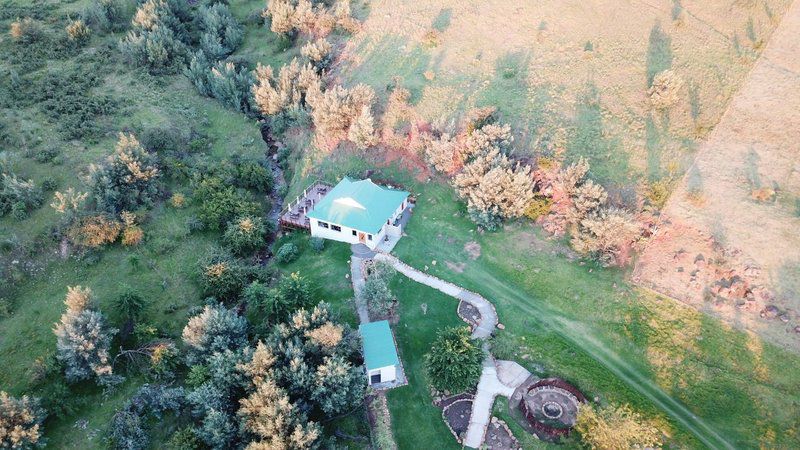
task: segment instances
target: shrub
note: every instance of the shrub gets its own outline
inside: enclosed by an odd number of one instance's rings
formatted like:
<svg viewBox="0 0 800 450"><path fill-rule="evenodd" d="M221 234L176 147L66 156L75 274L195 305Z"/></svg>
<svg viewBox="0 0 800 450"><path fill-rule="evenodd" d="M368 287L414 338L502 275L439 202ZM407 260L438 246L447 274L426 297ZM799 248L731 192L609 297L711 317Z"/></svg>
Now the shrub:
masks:
<svg viewBox="0 0 800 450"><path fill-rule="evenodd" d="M311 237L309 241L309 244L312 250L318 253L322 252L323 251L325 246L325 242L323 238L315 237Z"/></svg>
<svg viewBox="0 0 800 450"><path fill-rule="evenodd" d="M547 197L541 196L536 196L531 202L528 206L525 211L525 216L534 221L540 217L548 214L550 210L552 203L552 199Z"/></svg>
<svg viewBox="0 0 800 450"><path fill-rule="evenodd" d="M280 263L285 264L294 261L299 255L299 251L296 245L292 243L286 243L281 246L278 250L275 255L275 259Z"/></svg>
<svg viewBox="0 0 800 450"><path fill-rule="evenodd" d="M223 226L230 217L255 216L259 213L259 205L252 201L250 196L243 192L237 190L216 176L202 178L194 182L194 200L199 203L199 217L209 229L218 229Z"/></svg>
<svg viewBox="0 0 800 450"><path fill-rule="evenodd" d="M390 311L394 297L388 285L393 271L391 266L383 262L375 262L371 267L369 273L366 278L362 293L363 297L371 311L379 316L386 316Z"/></svg>
<svg viewBox="0 0 800 450"><path fill-rule="evenodd" d="M217 303L217 305L207 305L200 314L190 318L182 333L182 338L188 349L186 362L190 365L201 364L212 354L229 350L235 350L247 345L247 320L239 316L234 312Z"/></svg>
<svg viewBox="0 0 800 450"><path fill-rule="evenodd" d="M58 186L58 181L53 177L49 176L42 179L42 190L46 192L51 192L55 190Z"/></svg>
<svg viewBox="0 0 800 450"><path fill-rule="evenodd" d="M125 210L135 210L142 206L152 206L159 190L158 182L160 174L153 156L147 153L133 134L120 133L114 154L108 157L104 164L93 167L91 175L91 194L99 208L115 214Z"/></svg>
<svg viewBox="0 0 800 450"><path fill-rule="evenodd" d="M574 249L581 254L592 256L605 265L622 265L627 262L629 247L639 235L640 227L630 213L614 208L604 208L590 214L585 218L581 220L571 243Z"/></svg>
<svg viewBox="0 0 800 450"><path fill-rule="evenodd" d="M166 443L166 450L202 450L203 445L193 429L190 427L186 427L174 432Z"/></svg>
<svg viewBox="0 0 800 450"><path fill-rule="evenodd" d="M425 365L434 388L440 391L447 391L451 393L459 393L472 389L476 386L481 374L482 368L481 364L484 356L479 342L470 337L470 331L468 327L448 327L439 332L429 351L425 356Z"/></svg>
<svg viewBox="0 0 800 450"><path fill-rule="evenodd" d="M328 40L324 38L320 38L314 41L310 41L301 48L301 54L310 60L317 69L324 69L329 66L332 58L331 57L332 46Z"/></svg>
<svg viewBox="0 0 800 450"><path fill-rule="evenodd" d="M126 36L120 43L120 49L125 57L131 62L145 68L152 74L177 73L184 63L187 46L185 42L187 38L185 27L180 13L181 3L177 1L159 0L146 0L139 7L131 23L131 29Z"/></svg>
<svg viewBox="0 0 800 450"><path fill-rule="evenodd" d="M12 397L4 391L0 391L0 448L24 449L44 447L45 443L43 436L43 425L46 415L45 411L41 408L39 399L26 396L19 398Z"/></svg>
<svg viewBox="0 0 800 450"><path fill-rule="evenodd" d="M204 266L202 273L202 286L204 294L224 301L233 299L239 295L243 288L247 280L247 275L244 269L238 262L227 259L221 259Z"/></svg>
<svg viewBox="0 0 800 450"><path fill-rule="evenodd" d="M175 193L171 196L170 200L170 204L174 207L179 209L184 207L186 202L185 197L183 194L179 193Z"/></svg>
<svg viewBox="0 0 800 450"><path fill-rule="evenodd" d="M61 134L68 139L75 139L94 138L104 133L97 121L115 111L116 103L111 97L105 94L96 94L93 88L99 84L103 71L101 66L86 64L73 67L58 67L48 70L45 75L40 81L34 84L34 91L30 93L29 99L35 102L42 113L58 121Z"/></svg>
<svg viewBox="0 0 800 450"><path fill-rule="evenodd" d="M69 287L65 302L67 308L60 321L53 330L57 337L57 358L64 365L67 382L75 382L97 377L101 383L112 376L109 351L111 340L117 330L106 327L104 316L94 308L91 289L76 286Z"/></svg>
<svg viewBox="0 0 800 450"><path fill-rule="evenodd" d="M14 41L23 44L31 44L41 39L44 34L41 24L37 21L29 17L12 21L9 31L9 34Z"/></svg>
<svg viewBox="0 0 800 450"><path fill-rule="evenodd" d="M236 173L237 171L236 181L238 186L247 189L253 189L259 192L271 192L274 186L274 179L270 171L262 163L255 161L247 160L241 162L236 165Z"/></svg>
<svg viewBox="0 0 800 450"><path fill-rule="evenodd" d="M211 7L202 6L197 13L197 19L201 31L200 40L200 47L209 60L214 61L220 60L232 53L241 45L244 34L242 28L232 15L227 5L223 3L214 3Z"/></svg>
<svg viewBox="0 0 800 450"><path fill-rule="evenodd" d="M127 7L129 2L117 0L92 0L88 7L81 14L83 19L88 26L100 31L120 31L126 26Z"/></svg>
<svg viewBox="0 0 800 450"><path fill-rule="evenodd" d="M253 80L250 70L242 65L237 65L232 62L224 62L220 61L215 64L208 75L208 89L211 96L217 99L225 106L236 111L245 113L249 113L251 109L251 104L250 99Z"/></svg>
<svg viewBox="0 0 800 450"><path fill-rule="evenodd" d="M103 245L115 242L119 236L122 226L119 222L104 215L94 215L81 218L69 229L67 233L71 241L76 244L90 248L97 248Z"/></svg>
<svg viewBox="0 0 800 450"><path fill-rule="evenodd" d="M223 237L223 241L233 254L242 255L250 253L262 247L266 244L266 236L269 228L261 217L244 216L239 218L233 222L229 223Z"/></svg>
<svg viewBox="0 0 800 450"><path fill-rule="evenodd" d="M32 180L26 180L20 179L14 174L3 173L0 182L0 217L13 212L16 218L19 214L24 218L30 210L40 207L43 201L41 189L37 188Z"/></svg>
<svg viewBox="0 0 800 450"><path fill-rule="evenodd" d="M65 30L67 34L69 41L77 45L81 45L87 42L89 38L91 32L87 25L81 19L72 21L66 26Z"/></svg>
<svg viewBox="0 0 800 450"><path fill-rule="evenodd" d="M585 404L579 407L575 428L580 435L583 442L592 448L626 449L633 448L660 448L661 444L662 433L653 422L644 418L639 414L635 412L627 405L615 406L615 405L599 408L591 404Z"/></svg>

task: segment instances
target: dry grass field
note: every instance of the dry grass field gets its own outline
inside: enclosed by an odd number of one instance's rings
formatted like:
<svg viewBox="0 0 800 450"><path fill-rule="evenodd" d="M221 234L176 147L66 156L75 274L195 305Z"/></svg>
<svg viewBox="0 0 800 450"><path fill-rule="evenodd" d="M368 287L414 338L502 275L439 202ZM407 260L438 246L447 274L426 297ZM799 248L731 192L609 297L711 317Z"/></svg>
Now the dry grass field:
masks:
<svg viewBox="0 0 800 450"><path fill-rule="evenodd" d="M720 122L700 149L695 163L664 209L661 227L638 262L635 277L641 283L719 315L729 322L762 334L767 339L800 351L800 206L800 93L800 41L796 35L800 25L800 3L795 2Z"/></svg>
<svg viewBox="0 0 800 450"><path fill-rule="evenodd" d="M516 129L518 152L525 154L564 154L569 159L586 156L593 165L593 176L601 181L630 189L642 188L643 183L663 180L669 183L678 178L689 164L697 143L713 128L784 13L789 0L689 1L666 0L638 1L601 0L520 2L511 0L467 1L441 0L414 2L386 0L372 2L362 31L347 43L337 75L349 82L366 82L381 91L397 81L411 90L414 106L425 120L445 129L470 106L497 105L502 117ZM667 110L655 111L647 94L655 74L671 69L682 82L676 104Z"/></svg>

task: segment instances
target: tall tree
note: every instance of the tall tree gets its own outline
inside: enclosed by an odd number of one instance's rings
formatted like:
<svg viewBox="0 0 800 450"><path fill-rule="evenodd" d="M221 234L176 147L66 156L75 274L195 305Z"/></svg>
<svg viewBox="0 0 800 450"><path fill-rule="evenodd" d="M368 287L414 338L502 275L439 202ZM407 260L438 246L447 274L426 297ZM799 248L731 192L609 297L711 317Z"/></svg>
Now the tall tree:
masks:
<svg viewBox="0 0 800 450"><path fill-rule="evenodd" d="M105 318L101 313L95 309L90 288L74 287L69 287L65 302L67 308L54 330L57 337L57 358L64 364L66 378L70 383L97 377L101 383L106 382L112 374L112 369L109 352L112 337L118 330L106 327Z"/></svg>

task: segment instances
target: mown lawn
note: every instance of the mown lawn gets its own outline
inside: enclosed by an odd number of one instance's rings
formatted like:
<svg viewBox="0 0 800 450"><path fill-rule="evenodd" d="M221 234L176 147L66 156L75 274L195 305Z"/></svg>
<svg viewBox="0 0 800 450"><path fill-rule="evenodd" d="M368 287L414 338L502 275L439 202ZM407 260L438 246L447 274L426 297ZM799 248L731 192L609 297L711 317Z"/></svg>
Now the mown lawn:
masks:
<svg viewBox="0 0 800 450"><path fill-rule="evenodd" d="M457 300L427 286L415 282L397 273L389 286L399 302L399 321L394 327L395 337L399 348L400 356L409 384L389 391L387 397L392 419L392 430L399 449L434 448L440 449L459 448L459 446L443 421L441 410L433 405L429 387L430 383L424 367L424 355L428 351L439 330L445 327L467 325L456 316Z"/></svg>
<svg viewBox="0 0 800 450"><path fill-rule="evenodd" d="M546 238L528 224L511 224L503 232L482 234L467 220L448 186L432 183L424 186L405 237L395 251L402 260L475 291L494 302L506 330L499 333L498 351L540 373L564 377L592 397L596 396L604 401L627 402L651 415L659 416L676 442L696 448L704 445L744 447L769 446L790 447L798 445L800 425L797 390L800 385L800 357L728 327L710 317L666 299L641 292L627 284L623 273L574 260L564 243ZM464 249L464 243L475 241L481 246L481 255L473 261Z"/></svg>

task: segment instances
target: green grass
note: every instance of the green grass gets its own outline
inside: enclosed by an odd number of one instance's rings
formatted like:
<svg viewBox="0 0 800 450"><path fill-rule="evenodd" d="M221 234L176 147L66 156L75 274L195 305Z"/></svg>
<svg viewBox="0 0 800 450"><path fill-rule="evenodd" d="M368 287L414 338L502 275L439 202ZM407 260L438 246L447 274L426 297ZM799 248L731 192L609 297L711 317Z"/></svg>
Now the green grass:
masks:
<svg viewBox="0 0 800 450"><path fill-rule="evenodd" d="M426 448L458 448L456 441L444 423L440 409L433 405L429 389L430 383L424 368L424 354L429 350L438 330L447 326L465 325L458 317L456 312L458 301L438 291L396 274L390 285L391 290L398 299L400 320L394 327L395 336L400 352L400 356L409 384L389 391L387 397L391 413L393 433L399 449ZM427 311L423 313L422 304L427 305Z"/></svg>
<svg viewBox="0 0 800 450"><path fill-rule="evenodd" d="M560 242L545 239L528 224L510 225L501 233L479 234L464 216L449 187L429 183L420 197L407 234L395 251L401 259L416 267L427 265L434 274L480 293L495 303L500 320L507 328L502 334L517 346L516 359L530 368L540 364L548 374L564 377L589 395L608 401L627 402L670 423L675 441L698 448L702 438L709 446L722 447L725 441L738 448L770 443L780 446L793 446L798 442L797 376L800 357L726 327L715 319L662 298L643 293L627 285L622 272L600 268L592 264L580 265L564 256L569 253ZM471 261L462 246L473 239L483 247L479 259ZM462 273L449 269L446 262L467 263ZM763 437L764 429L787 430L785 434Z"/></svg>

